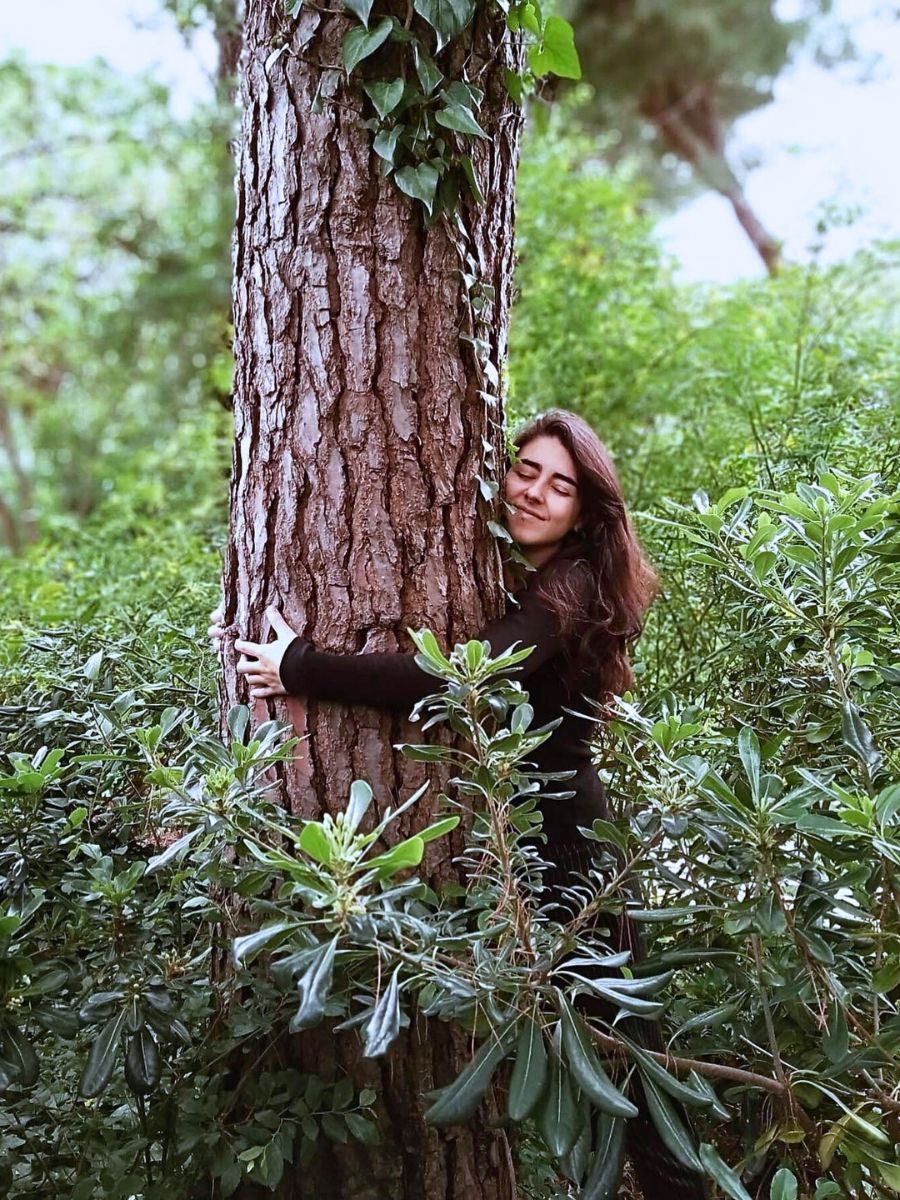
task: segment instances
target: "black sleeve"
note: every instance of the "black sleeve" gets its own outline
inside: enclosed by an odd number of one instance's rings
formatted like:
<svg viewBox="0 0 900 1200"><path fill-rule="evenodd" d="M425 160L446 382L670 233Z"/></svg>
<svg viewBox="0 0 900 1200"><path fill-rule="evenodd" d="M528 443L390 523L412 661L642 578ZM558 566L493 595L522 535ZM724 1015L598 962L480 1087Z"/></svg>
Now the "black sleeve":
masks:
<svg viewBox="0 0 900 1200"><path fill-rule="evenodd" d="M442 689L441 681L421 670L414 661L413 652L371 653L356 655L330 653L316 650L310 642L298 637L287 648L280 667L281 682L287 692L319 699L361 704L382 708L407 710L422 697ZM478 636L478 640L488 640L493 658L517 642L523 647L533 646L534 650L519 667L515 678L526 679L563 646L557 618L540 593L536 581L518 596L519 605L488 625Z"/></svg>

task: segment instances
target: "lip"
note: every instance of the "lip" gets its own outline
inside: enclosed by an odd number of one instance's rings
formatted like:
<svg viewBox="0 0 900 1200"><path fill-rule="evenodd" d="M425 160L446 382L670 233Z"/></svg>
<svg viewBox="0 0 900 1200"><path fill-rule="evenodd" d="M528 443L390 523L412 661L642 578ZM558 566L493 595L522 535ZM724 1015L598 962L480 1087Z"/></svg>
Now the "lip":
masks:
<svg viewBox="0 0 900 1200"><path fill-rule="evenodd" d="M522 514L529 516L535 519L543 521L545 519L540 515L530 510L521 505L516 504L514 505L517 515Z"/></svg>

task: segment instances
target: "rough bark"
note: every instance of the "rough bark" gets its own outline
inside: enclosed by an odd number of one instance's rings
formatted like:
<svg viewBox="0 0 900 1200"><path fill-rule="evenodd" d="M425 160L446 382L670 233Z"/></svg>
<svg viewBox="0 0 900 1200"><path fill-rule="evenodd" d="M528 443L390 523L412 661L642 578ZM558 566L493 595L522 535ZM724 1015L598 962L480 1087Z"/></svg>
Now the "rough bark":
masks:
<svg viewBox="0 0 900 1200"><path fill-rule="evenodd" d="M425 226L421 213L379 171L363 121L370 114L358 83L349 86L337 70L347 17L304 8L298 22L285 23L280 4L253 0L246 13L241 77L244 109L235 248L236 433L231 499L231 530L225 565L226 624L253 637L263 636L262 613L267 604L277 604L298 631L332 652L409 649L406 627L430 627L446 645L471 635L498 610L501 594L497 553L477 497L476 474L483 471L483 438L500 448L466 345L459 340L467 318L458 254L445 225ZM442 1025L416 1023L386 1061L361 1062L355 1035L313 1031L280 1048L281 1060L332 1079L347 1069L359 1088L370 1084L378 1090L382 1146L324 1144L312 1165L296 1172L281 1194L363 1200L507 1200L515 1194L506 1139L486 1124L440 1132L424 1125L422 1092L451 1080L471 1054L465 1038ZM342 809L353 778L368 779L381 810L425 779L425 766L403 760L391 746L416 734L403 720L361 708L293 701L256 705L255 715L289 717L305 739L281 779L286 807L307 818ZM487 94L480 118L490 138L472 154L487 205L466 205L461 223L487 283L496 289L490 355L498 368L505 354L513 254L513 208L520 116L507 100L501 72L518 52L485 4L467 34L451 49ZM226 656L222 708L247 699L231 656ZM427 823L437 794L434 788L397 834ZM433 879L447 871L448 848L436 842L428 867ZM285 41L290 48L265 70L266 59Z"/></svg>

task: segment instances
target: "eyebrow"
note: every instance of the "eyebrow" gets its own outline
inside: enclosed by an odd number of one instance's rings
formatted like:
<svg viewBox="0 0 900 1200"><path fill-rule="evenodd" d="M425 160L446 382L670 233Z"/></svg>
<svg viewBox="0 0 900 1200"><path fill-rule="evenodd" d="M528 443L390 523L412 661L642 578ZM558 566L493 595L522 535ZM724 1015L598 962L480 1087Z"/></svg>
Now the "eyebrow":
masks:
<svg viewBox="0 0 900 1200"><path fill-rule="evenodd" d="M552 477L569 484L577 489L578 485L577 481L566 475L558 472L554 472ZM533 460L529 460L524 458L519 458L518 461L523 464L539 470L543 469L541 465Z"/></svg>

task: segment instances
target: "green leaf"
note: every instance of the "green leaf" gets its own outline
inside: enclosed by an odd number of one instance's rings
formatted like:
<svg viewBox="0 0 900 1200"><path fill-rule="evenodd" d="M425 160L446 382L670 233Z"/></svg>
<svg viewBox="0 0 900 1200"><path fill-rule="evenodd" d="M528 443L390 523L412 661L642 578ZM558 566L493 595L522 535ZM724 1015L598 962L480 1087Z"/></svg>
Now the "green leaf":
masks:
<svg viewBox="0 0 900 1200"><path fill-rule="evenodd" d="M826 1031L823 1040L823 1048L829 1060L833 1063L841 1062L849 1052L849 1033L846 1018L841 1005L837 999L833 999L831 1003Z"/></svg>
<svg viewBox="0 0 900 1200"><path fill-rule="evenodd" d="M11 1025L6 1027L0 1040L0 1058L6 1061L15 1071L16 1081L20 1087L31 1087L37 1080L39 1073L39 1065L36 1053L31 1043L22 1031L16 1026Z"/></svg>
<svg viewBox="0 0 900 1200"><path fill-rule="evenodd" d="M695 1151L689 1134L668 1097L655 1084L648 1076L641 1072L642 1083L649 1113L663 1142L677 1160L690 1170L702 1175L703 1167Z"/></svg>
<svg viewBox="0 0 900 1200"><path fill-rule="evenodd" d="M578 1122L578 1107L569 1071L558 1044L551 1056L549 1080L541 1106L536 1115L536 1123L547 1148L554 1157L561 1158L572 1149L580 1132Z"/></svg>
<svg viewBox="0 0 900 1200"><path fill-rule="evenodd" d="M739 754L750 784L753 801L758 802L759 794L760 760L760 749L758 739L754 730L748 726L743 726L740 731L738 739Z"/></svg>
<svg viewBox="0 0 900 1200"><path fill-rule="evenodd" d="M435 117L437 123L443 127L462 133L486 139L487 135L476 120L470 109L455 105L450 105L437 111Z"/></svg>
<svg viewBox="0 0 900 1200"><path fill-rule="evenodd" d="M384 43L390 34L392 27L392 20L385 16L373 29L361 28L351 29L345 36L342 46L342 55L346 72L348 77L358 64L368 57Z"/></svg>
<svg viewBox="0 0 900 1200"><path fill-rule="evenodd" d="M617 1089L602 1067L585 1024L560 992L559 994L561 1021L562 1046L573 1076L581 1088L596 1107L612 1116L629 1118L638 1115L637 1107Z"/></svg>
<svg viewBox="0 0 900 1200"><path fill-rule="evenodd" d="M299 847L314 860L325 865L330 865L332 861L332 848L327 834L322 823L314 821L307 821L304 825L298 840Z"/></svg>
<svg viewBox="0 0 900 1200"><path fill-rule="evenodd" d="M773 1177L770 1188L770 1200L797 1200L798 1190L798 1181L793 1172L787 1168L780 1168Z"/></svg>
<svg viewBox="0 0 900 1200"><path fill-rule="evenodd" d="M366 1030L366 1041L363 1055L370 1058L377 1057L386 1052L398 1035L400 1028L399 985L399 965L395 970L387 988L376 1004Z"/></svg>
<svg viewBox="0 0 900 1200"><path fill-rule="evenodd" d="M559 16L550 16L547 20L541 45L531 47L529 51L529 64L535 76L540 77L551 73L563 78L581 79L581 68L574 40L574 32L570 23Z"/></svg>
<svg viewBox="0 0 900 1200"><path fill-rule="evenodd" d="M476 0L414 0L414 10L427 21L435 31L437 39L437 49L439 50L462 31L474 14L476 7Z"/></svg>
<svg viewBox="0 0 900 1200"><path fill-rule="evenodd" d="M508 1114L513 1121L520 1122L531 1114L542 1095L548 1078L548 1063L542 1026L527 1017L522 1023L517 1042L515 1063L510 1080L507 1105Z"/></svg>
<svg viewBox="0 0 900 1200"><path fill-rule="evenodd" d="M334 937L330 942L321 944L310 960L308 968L298 982L298 990L300 998L299 1008L290 1021L289 1030L293 1033L316 1025L323 1017L331 988L338 938Z"/></svg>
<svg viewBox="0 0 900 1200"><path fill-rule="evenodd" d="M405 86L403 78L398 78L391 81L375 81L364 84L364 90L372 102L379 117L383 120L396 108L402 98Z"/></svg>
<svg viewBox="0 0 900 1200"><path fill-rule="evenodd" d="M376 1145L380 1143L380 1138L377 1124L372 1120L354 1112L345 1114L345 1120L352 1136L357 1140L368 1145Z"/></svg>
<svg viewBox="0 0 900 1200"><path fill-rule="evenodd" d="M421 836L416 835L399 843L386 852L366 861L366 868L377 870L379 879L385 880L400 870L417 866L421 863L424 853L425 842Z"/></svg>
<svg viewBox="0 0 900 1200"><path fill-rule="evenodd" d="M403 130L402 126L396 125L390 128L379 131L373 141L373 150L380 158L393 165L398 140Z"/></svg>
<svg viewBox="0 0 900 1200"><path fill-rule="evenodd" d="M426 1121L435 1125L452 1125L462 1123L474 1114L499 1064L507 1055L515 1030L515 1023L510 1023L500 1034L493 1033L482 1045L472 1060L452 1083L443 1088L427 1093L432 1103L425 1114Z"/></svg>
<svg viewBox="0 0 900 1200"><path fill-rule="evenodd" d="M362 780L354 780L351 785L349 798L344 817L345 826L353 833L357 831L372 803L373 793L369 784Z"/></svg>
<svg viewBox="0 0 900 1200"><path fill-rule="evenodd" d="M408 166L398 169L395 173L395 179L401 191L412 198L418 200L423 204L430 216L433 210L435 194L440 175L438 171L428 163L421 163L416 167Z"/></svg>
<svg viewBox="0 0 900 1200"><path fill-rule="evenodd" d="M467 155L461 155L458 160L473 195L477 203L481 206L486 202L475 174L474 166L471 157Z"/></svg>
<svg viewBox="0 0 900 1200"><path fill-rule="evenodd" d="M680 1103L705 1109L710 1107L712 1103L708 1094L695 1089L675 1076L631 1040L627 1040L631 1055L643 1074L650 1078L662 1089Z"/></svg>
<svg viewBox="0 0 900 1200"><path fill-rule="evenodd" d="M750 1195L742 1183L737 1173L725 1164L714 1147L710 1144L702 1143L699 1148L699 1157L707 1173L722 1190L734 1200L751 1200Z"/></svg>
<svg viewBox="0 0 900 1200"><path fill-rule="evenodd" d="M580 1194L580 1200L614 1200L619 1191L624 1160L626 1124L623 1119L613 1117L607 1113L602 1113L599 1119L595 1141L596 1148L592 1167Z"/></svg>
<svg viewBox="0 0 900 1200"><path fill-rule="evenodd" d="M283 932L294 927L292 922L283 922L266 926L249 934L235 939L233 945L233 959L236 965L240 966L247 959L272 941Z"/></svg>
<svg viewBox="0 0 900 1200"><path fill-rule="evenodd" d="M413 43L412 50L415 67L421 86L426 97L430 95L442 81L444 76L417 39Z"/></svg>
<svg viewBox="0 0 900 1200"><path fill-rule="evenodd" d="M425 843L432 841L447 834L457 827L460 821L460 816L449 816L431 824L416 835Z"/></svg>
<svg viewBox="0 0 900 1200"><path fill-rule="evenodd" d="M841 728L844 742L867 767L872 772L880 766L882 757L876 746L871 732L853 703L847 700L842 706L842 717Z"/></svg>
<svg viewBox="0 0 900 1200"><path fill-rule="evenodd" d="M156 1042L147 1026L143 1025L131 1037L126 1051L125 1068L125 1079L130 1089L137 1095L145 1095L153 1091L159 1081L161 1073L161 1062Z"/></svg>
<svg viewBox="0 0 900 1200"><path fill-rule="evenodd" d="M80 1082L79 1091L81 1096L88 1099L98 1096L106 1087L113 1070L127 1014L127 1008L124 1008L104 1025L93 1044Z"/></svg>
<svg viewBox="0 0 900 1200"><path fill-rule="evenodd" d="M344 8L348 10L356 16L367 30L374 0L343 0Z"/></svg>

